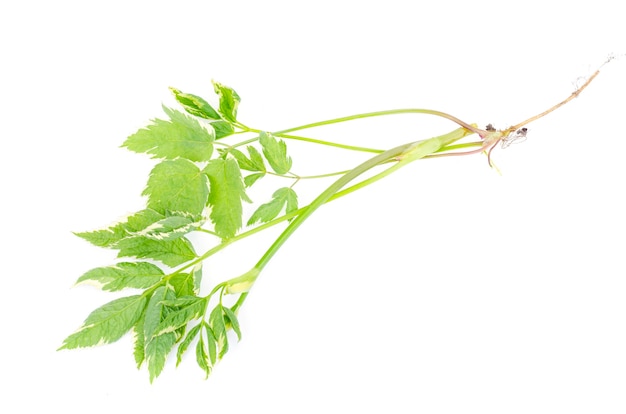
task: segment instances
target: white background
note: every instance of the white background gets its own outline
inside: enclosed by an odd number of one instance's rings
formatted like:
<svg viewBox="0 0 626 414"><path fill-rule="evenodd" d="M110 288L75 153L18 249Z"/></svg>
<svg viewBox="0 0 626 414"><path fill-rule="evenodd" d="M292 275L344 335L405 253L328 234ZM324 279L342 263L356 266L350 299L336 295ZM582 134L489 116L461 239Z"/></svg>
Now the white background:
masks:
<svg viewBox="0 0 626 414"><path fill-rule="evenodd" d="M181 412L193 410L227 413L389 412L458 413L624 413L626 409L626 293L624 180L626 59L612 62L578 99L531 126L528 141L493 153L502 176L489 168L483 155L418 162L373 186L322 208L294 235L265 270L241 312L244 340L233 348L206 382L191 353L177 370L171 360L160 378L150 386L146 370L135 370L129 336L112 345L87 350L55 352L65 337L80 325L90 311L116 296L71 284L87 269L112 263L115 253L94 248L70 233L102 227L142 206L141 191L154 160L117 148L127 136L162 114L160 104L173 105L168 86L211 98L211 78L235 88L241 96L240 120L268 131L360 112L407 107L440 109L470 122L504 127L530 117L571 94L576 78L588 76L612 53L625 53L626 28L619 1L433 2L335 2L244 1L108 2L33 1L7 2L0 6L1 100L2 273L1 412ZM321 136L352 144L385 148L452 130L455 125L424 116L400 116L318 131ZM255 262L271 239L259 237L207 264L205 286L242 272ZM331 148L328 160L309 148L292 144L295 169L304 173L326 172L342 161L349 167L359 158ZM267 201L268 194L251 194L257 203ZM303 203L315 195L301 186Z"/></svg>

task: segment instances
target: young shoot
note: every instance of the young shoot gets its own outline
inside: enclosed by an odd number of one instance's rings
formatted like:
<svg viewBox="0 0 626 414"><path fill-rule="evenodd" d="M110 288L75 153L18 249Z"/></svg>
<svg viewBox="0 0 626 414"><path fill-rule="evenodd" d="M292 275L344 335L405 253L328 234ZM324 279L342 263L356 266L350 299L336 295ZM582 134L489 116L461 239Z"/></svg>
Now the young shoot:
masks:
<svg viewBox="0 0 626 414"><path fill-rule="evenodd" d="M151 382L162 373L168 354L175 353L177 366L190 349L205 376L209 375L226 353L234 336L241 340L241 329L237 315L265 267L298 227L322 205L368 186L418 159L485 154L490 165L492 151L500 142L502 149L526 139L528 124L545 116L576 98L599 75L599 68L567 98L541 113L501 131L488 124L484 129L446 113L428 109L398 109L359 114L272 131L247 126L238 118L239 94L230 87L214 81L215 105L196 95L170 88L182 110L164 107L165 117L156 119L127 138L123 144L130 151L147 154L158 161L149 174L143 193L146 199L145 207L119 222L101 229L75 234L96 246L115 250L119 259L115 264L91 269L78 278L77 284L89 283L111 292L129 290L133 293L106 303L89 314L80 328L65 339L59 349L90 347L113 342L131 332L136 367L146 366ZM386 150L341 144L301 135L301 131L314 129L320 126L357 121L364 118L393 116L400 114L426 115L444 118L456 126L451 131L428 139L407 143ZM203 265L219 252L252 235L279 225L286 227L258 259L252 268L238 269L240 276L220 281L208 288L202 283ZM298 175L287 144L290 139L325 147L330 151L356 151L372 155L369 159L344 171L323 171L307 176ZM302 180L312 180L336 176L335 181L306 205L300 205L298 194ZM250 189L279 183L271 191L271 199L252 201L247 194ZM197 231L213 242L208 250L200 252L187 236ZM244 218L244 203L254 203L255 210ZM265 180L267 176L283 177L287 180ZM375 167L378 173L360 178Z"/></svg>

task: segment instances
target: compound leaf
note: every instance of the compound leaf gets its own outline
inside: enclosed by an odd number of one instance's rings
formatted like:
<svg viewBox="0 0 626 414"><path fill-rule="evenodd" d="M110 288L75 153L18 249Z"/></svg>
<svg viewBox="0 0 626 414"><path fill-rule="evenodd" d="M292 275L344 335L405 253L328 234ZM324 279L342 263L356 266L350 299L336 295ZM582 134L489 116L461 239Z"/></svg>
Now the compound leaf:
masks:
<svg viewBox="0 0 626 414"><path fill-rule="evenodd" d="M200 125L197 120L189 117L178 111L163 107L164 111L168 114L170 120L153 119L152 124L128 137L122 146L134 152L151 154L156 158L175 159L180 157L195 161L208 161L212 155L213 147L212 143L215 139L215 132L213 128L207 129Z"/></svg>

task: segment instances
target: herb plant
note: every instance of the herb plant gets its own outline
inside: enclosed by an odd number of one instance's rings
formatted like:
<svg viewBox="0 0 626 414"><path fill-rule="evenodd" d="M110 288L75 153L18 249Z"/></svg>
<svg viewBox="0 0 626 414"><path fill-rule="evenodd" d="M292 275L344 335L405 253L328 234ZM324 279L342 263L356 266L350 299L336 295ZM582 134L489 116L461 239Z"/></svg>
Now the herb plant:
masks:
<svg viewBox="0 0 626 414"><path fill-rule="evenodd" d="M403 109L366 113L313 123L274 132L248 127L239 120L237 114L240 98L235 90L217 82L212 83L219 103L214 107L201 97L171 88L171 92L186 113L163 107L168 119L154 119L151 124L128 137L122 145L131 151L148 154L159 161L150 172L143 194L147 200L145 208L104 229L75 234L97 246L117 250L120 261L109 266L90 269L76 282L96 284L104 291L136 290L134 294L111 301L93 311L78 330L65 339L60 349L87 347L116 341L131 330L134 340L134 356L138 367L146 364L151 382L162 372L169 354L175 351L178 365L187 351L193 347L197 363L208 377L218 361L224 357L234 336L241 340L240 324L237 317L252 287L270 260L297 228L322 205L360 189L379 180L411 162L420 159L485 153L491 166L491 153L500 142L503 148L517 140L525 139L527 124L546 115L578 96L598 74L598 70L564 101L531 118L502 130L497 130L490 125L483 129L443 112L426 109ZM350 146L297 135L297 131L371 117L382 117L396 114L424 114L442 117L456 124L458 128L442 135L384 150ZM335 181L306 206L299 206L296 190L300 177L294 174L286 140L298 140L320 145L373 153L372 157L348 171L324 173L311 178L337 176ZM203 292L202 263L217 253L240 240L279 224L287 226L253 267L237 277L217 283L208 292ZM293 178L292 185L276 188L271 198L258 205L250 216L244 218L243 203L252 203L245 191L251 187L262 185L267 174ZM212 248L199 253L186 235L200 231L215 239ZM358 181L362 174L382 165L383 170ZM478 137L473 140L460 140L474 135Z"/></svg>

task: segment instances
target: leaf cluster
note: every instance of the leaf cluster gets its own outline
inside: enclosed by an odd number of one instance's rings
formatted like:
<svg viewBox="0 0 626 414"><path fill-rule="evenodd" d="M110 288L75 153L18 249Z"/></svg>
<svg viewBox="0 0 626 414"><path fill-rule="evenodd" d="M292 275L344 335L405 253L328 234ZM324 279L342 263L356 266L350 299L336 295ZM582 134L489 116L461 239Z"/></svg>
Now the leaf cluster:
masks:
<svg viewBox="0 0 626 414"><path fill-rule="evenodd" d="M248 226L271 221L283 210L290 212L297 209L297 197L293 189L285 187L275 191L272 200L259 206L245 222L243 202L252 203L245 191L267 174L288 175L292 165L285 143L266 132L258 133L254 143L246 147L246 154L224 140L248 129L236 120L240 97L232 88L213 82L219 105L215 107L201 97L170 88L172 93L185 112L163 107L166 117L152 120L150 124L129 136L122 146L134 152L147 154L158 161L150 173L142 193L146 198L146 207L105 228L74 234L96 246L116 250L120 261L111 265L93 268L78 278L77 284L91 284L110 292L132 289L138 293L111 301L92 311L79 329L65 339L60 349L89 347L116 341L129 332L133 333L135 361L138 367L146 364L151 382L162 372L168 356L176 348L177 366L185 353L194 343L197 362L207 376L229 349L228 331L232 330L240 339L241 333L235 311L221 302L224 285L218 284L209 295L202 296L202 262L208 255L198 255L188 236L193 231L213 235L220 246L237 236L246 221ZM216 296L219 301L209 313L209 305ZM245 176L242 171L252 172Z"/></svg>

